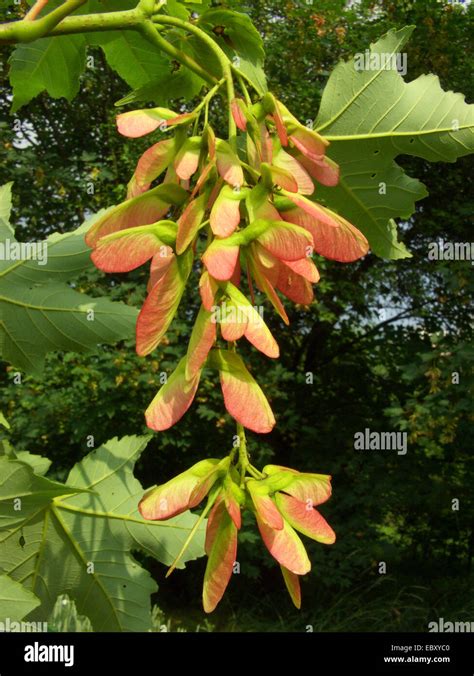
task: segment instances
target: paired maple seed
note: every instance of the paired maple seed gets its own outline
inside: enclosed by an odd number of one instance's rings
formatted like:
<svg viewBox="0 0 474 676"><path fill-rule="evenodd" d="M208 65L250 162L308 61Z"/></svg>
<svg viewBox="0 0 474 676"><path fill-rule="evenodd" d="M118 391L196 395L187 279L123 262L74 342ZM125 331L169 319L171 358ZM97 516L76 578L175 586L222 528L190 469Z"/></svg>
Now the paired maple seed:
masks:
<svg viewBox="0 0 474 676"><path fill-rule="evenodd" d="M277 291L296 303L307 305L314 299L312 286L320 277L311 256L313 252L338 261L351 262L367 254L369 244L363 234L343 217L311 199L316 182L326 186L337 186L340 168L324 154L329 141L300 123L270 92L253 104L234 98L230 110L241 134L236 145L218 138L206 120L201 136L196 135L199 109L182 115L161 107L132 111L117 116L118 131L133 139L158 130L174 130L174 136L154 144L141 156L128 186L127 199L98 218L86 236L96 266L106 272L128 272L151 260L148 294L136 324L136 347L138 355L147 355L155 349L165 335L178 308L196 258L203 262L199 284L201 303L186 354L146 410L147 426L156 431L168 429L184 415L194 399L204 365L218 370L226 409L241 427L263 434L271 431L276 422L265 395L235 351L235 342L243 336L269 358L279 357L279 347L255 306L253 283L266 296L286 325L290 322ZM280 564L290 596L297 607L301 604L298 576L310 571L310 562L295 529L319 542L333 543L336 535L314 507L330 498L330 476L303 473L270 464L261 473L250 465L245 451L234 463L235 449L224 460L206 459L145 495L138 508L145 519L164 520L197 506L207 494L209 499L198 523L209 513L206 534L206 552L209 557L204 580L203 607L210 613L224 595L235 560L242 508L253 512L266 547ZM245 273L250 299L240 290L242 269ZM217 348L219 326L220 337L229 344L228 349ZM207 234L206 242L199 237L201 230ZM161 184L151 186L164 173ZM215 311L224 307L236 313Z"/></svg>
<svg viewBox="0 0 474 676"><path fill-rule="evenodd" d="M260 533L267 548L280 565L288 591L297 609L301 604L301 594L298 576L309 572L311 565L303 544L295 530L321 543L332 544L335 540L334 532L319 512L314 507L326 501L331 495L330 476L304 473L291 469L270 464L263 469L265 478L260 479L248 478L242 488L239 474L231 463L231 457L222 460L210 459L201 461L163 485L154 488L145 494L139 505L140 512L145 519L164 520L197 506L208 495L208 502L203 514L210 512L206 529L205 550L208 557L203 586L203 605L206 612L213 611L223 596L232 574L237 552L237 534L241 526L241 509L250 510L255 516ZM179 560L179 555L169 572L171 572Z"/></svg>

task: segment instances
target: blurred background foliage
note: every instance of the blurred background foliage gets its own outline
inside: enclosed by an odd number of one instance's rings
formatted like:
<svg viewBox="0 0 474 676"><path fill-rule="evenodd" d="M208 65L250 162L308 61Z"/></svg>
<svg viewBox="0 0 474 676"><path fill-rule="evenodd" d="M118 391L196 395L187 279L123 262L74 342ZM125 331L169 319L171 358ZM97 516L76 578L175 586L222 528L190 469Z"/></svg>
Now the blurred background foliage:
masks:
<svg viewBox="0 0 474 676"><path fill-rule="evenodd" d="M351 266L319 260L323 280L316 288L316 302L309 308L288 307L291 323L289 330L267 309L265 317L280 344L282 357L275 363L242 345L245 357L270 400L278 425L269 436L248 435L254 464L270 462L333 475L334 495L322 510L338 534L338 543L330 547L308 543L314 569L303 581L303 610L298 614L286 597L280 573L263 549L251 522L242 530L238 556L241 571L207 625L199 603L205 560L194 562L164 581L165 568L153 560L147 563L158 582L159 625L185 630L270 630L423 631L432 619L473 620L472 565L474 550L472 367L472 268L470 262L429 261L429 244L436 241L470 242L473 207L472 166L468 157L451 164L429 164L420 159L401 157L400 165L427 185L430 195L400 229L413 258L394 262L380 260L371 255ZM20 240L38 240L53 231L71 231L89 215L123 199L125 186L148 140L126 140L115 133L114 105L129 89L106 65L100 52L91 50L92 60L83 77L81 92L72 105L41 95L12 118L5 70L0 73L0 184L14 179L14 221ZM249 14L264 37L270 88L303 120L315 119L326 78L338 60L363 50L392 26L417 25L408 49L408 81L427 71L437 73L444 89L464 92L469 103L473 101L472 37L473 9L433 0L360 2L275 0L230 1L223 4ZM63 479L71 465L88 451L87 437L93 435L96 446L111 437L144 432L143 411L159 387L159 373L170 372L184 352L198 298L191 287L165 343L147 359L136 357L133 340L86 356L68 353L49 356L44 377L13 382L14 369L5 364L1 373L0 407L10 420L14 446L51 457L55 476ZM220 456L229 451L234 430L211 372L206 373L193 408L172 431L154 435L137 469L144 486L164 481L204 456ZM80 289L139 305L144 296L144 275L140 272L106 277L93 269L77 281ZM354 433L365 429L408 432L408 453L402 456L393 451L354 451ZM386 562L386 574L379 574L379 562Z"/></svg>

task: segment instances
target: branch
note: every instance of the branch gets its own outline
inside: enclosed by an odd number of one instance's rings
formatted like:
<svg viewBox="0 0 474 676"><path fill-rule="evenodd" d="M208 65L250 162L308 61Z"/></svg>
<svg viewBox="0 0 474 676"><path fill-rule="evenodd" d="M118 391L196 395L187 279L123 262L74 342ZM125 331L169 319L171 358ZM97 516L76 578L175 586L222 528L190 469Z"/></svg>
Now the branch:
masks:
<svg viewBox="0 0 474 676"><path fill-rule="evenodd" d="M28 143L33 147L37 147L41 145L29 132L28 130L21 128L20 132L24 140Z"/></svg>
<svg viewBox="0 0 474 676"><path fill-rule="evenodd" d="M161 36L158 29L148 18L153 9L154 0L141 0L135 9L122 11L66 17L87 1L85 0L68 0L60 7L38 20L33 20L49 0L38 0L24 19L0 26L0 44L30 42L45 36L55 37L80 33L122 30L135 30L140 32L148 41L195 73L211 86L218 82L217 78L210 74L193 58L177 48ZM226 79L230 77L230 86L228 82L228 92L233 92L232 78L227 57L207 34L183 21L177 20L179 27L197 33L211 44L226 72ZM176 24L172 21L167 21L168 17L163 17L163 23Z"/></svg>
<svg viewBox="0 0 474 676"><path fill-rule="evenodd" d="M6 24L0 25L0 43L30 42L51 34L53 30L63 19L76 10L86 2L86 0L67 0L63 4L41 18L34 21L31 20L31 12L29 21L24 19ZM40 11L40 7L34 16ZM36 9L36 4L32 9Z"/></svg>
<svg viewBox="0 0 474 676"><path fill-rule="evenodd" d="M321 366L325 366L332 362L335 358L344 354L353 349L353 347L370 336L375 334L384 327L403 318L405 319L413 315L414 312L422 307L423 307L422 303L406 309L395 315L379 323L364 333L356 337L344 345L338 350L335 351L329 358L322 362Z"/></svg>
<svg viewBox="0 0 474 676"><path fill-rule="evenodd" d="M124 30L128 29L136 30L161 50L170 55L198 75L208 84L215 85L218 80L197 63L194 59L177 48L162 37L159 32L159 27L155 27L150 19L154 10L154 0L140 0L136 8L131 10L67 17L87 1L85 0L66 0L61 6L39 19L31 20L46 4L47 0L37 0L28 19L0 25L0 44L4 44L32 42L45 36L53 36L102 31ZM153 20L159 26L173 26L192 33L206 44L214 53L219 61L226 84L228 104L228 135L231 146L236 150L236 126L230 107L235 95L232 67L230 60L217 43L204 31L193 24L172 16L155 14Z"/></svg>
<svg viewBox="0 0 474 676"><path fill-rule="evenodd" d="M30 9L25 16L24 19L26 21L30 20L30 21L34 20L38 16L41 11L47 4L49 0L37 0L36 2Z"/></svg>

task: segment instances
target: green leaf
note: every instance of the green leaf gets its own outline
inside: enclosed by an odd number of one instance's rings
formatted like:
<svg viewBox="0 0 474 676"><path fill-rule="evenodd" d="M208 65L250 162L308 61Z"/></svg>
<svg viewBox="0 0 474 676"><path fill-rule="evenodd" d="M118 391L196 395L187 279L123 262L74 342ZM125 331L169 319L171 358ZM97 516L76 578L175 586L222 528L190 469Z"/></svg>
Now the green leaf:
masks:
<svg viewBox="0 0 474 676"><path fill-rule="evenodd" d="M4 456L12 460L18 460L30 466L36 475L43 476L47 473L52 463L52 461L45 457L40 455L32 454L27 451L16 451L11 445L8 440L4 439L0 442L0 457ZM0 424L2 424L10 430L10 426L0 411Z"/></svg>
<svg viewBox="0 0 474 676"><path fill-rule="evenodd" d="M79 90L80 82L79 78L85 67L85 55L86 41L84 36L80 35L61 37L45 38L17 46L10 57L10 81L13 88L13 101L11 111L15 112L44 90L54 98L64 97L70 101L75 97Z"/></svg>
<svg viewBox="0 0 474 676"><path fill-rule="evenodd" d="M234 59L234 65L244 78L244 79L252 85L260 96L263 96L268 90L266 76L263 68L260 64L256 64L240 56L238 59Z"/></svg>
<svg viewBox="0 0 474 676"><path fill-rule="evenodd" d="M94 43L98 43L103 50L108 63L131 88L138 88L154 80L159 80L169 74L169 61L159 52L140 34L133 31L115 31L108 33L101 33L99 38L94 38Z"/></svg>
<svg viewBox="0 0 474 676"><path fill-rule="evenodd" d="M225 9L216 9L205 11L198 21L198 25L212 36L225 52L235 67L242 75L255 89L261 96L268 90L263 65L265 55L262 39L249 17L245 14ZM205 50L200 44L194 47L195 51L199 51L198 60L201 63ZM212 69L207 66L214 75L221 77L220 67L213 65ZM209 64L213 64L212 57L207 56L206 60Z"/></svg>
<svg viewBox="0 0 474 676"><path fill-rule="evenodd" d="M317 200L323 198L327 205L340 213L363 232L367 238L374 253L385 258L398 259L412 256L403 244L398 241L397 225L393 219L397 217L409 218L415 209L415 202L427 196L428 192L423 184L419 180L409 177L399 165L393 161L393 155L387 154L379 138L364 142L360 141L332 143L326 154L340 165L341 177L337 186L329 188L318 184L315 196ZM379 192L381 183L387 188L385 194Z"/></svg>
<svg viewBox="0 0 474 676"><path fill-rule="evenodd" d="M36 475L40 476L44 476L48 471L51 466L52 462L51 460L43 456L36 454L32 454L28 451L15 451L14 454L18 460L27 464L31 467Z"/></svg>
<svg viewBox="0 0 474 676"><path fill-rule="evenodd" d="M10 456L0 456L0 525L2 529L9 528L22 523L27 519L46 507L53 499L66 493L71 493L84 490L80 487L67 487L63 484L35 475L32 468L27 464ZM4 568L0 561L0 569Z"/></svg>
<svg viewBox="0 0 474 676"><path fill-rule="evenodd" d="M255 63L259 63L263 62L265 55L262 38L248 15L227 9L213 8L203 13L197 22L200 27L206 29L215 40L218 35L223 42L238 54Z"/></svg>
<svg viewBox="0 0 474 676"><path fill-rule="evenodd" d="M171 73L168 68L163 74L144 85L134 90L115 103L116 106L121 106L143 101L152 102L159 106L165 105L172 99L177 99L182 98L187 101L192 100L200 91L205 82L202 79L183 66Z"/></svg>
<svg viewBox="0 0 474 676"><path fill-rule="evenodd" d="M10 429L10 425L4 414L0 410L0 425L1 425L7 429Z"/></svg>
<svg viewBox="0 0 474 676"><path fill-rule="evenodd" d="M71 233L51 235L37 251L38 260L0 260L0 355L6 360L27 372L40 373L43 366L45 354L53 350L67 350L82 352L94 349L100 343L111 343L132 336L138 311L134 308L102 298L91 298L74 290L64 282L73 278L79 273L92 266L90 259L90 249L84 244L84 233L90 228L90 221ZM15 238L0 230L0 247L11 253L15 244Z"/></svg>
<svg viewBox="0 0 474 676"><path fill-rule="evenodd" d="M219 79L223 76L222 67L215 53L208 45L195 35L183 35L183 33L178 31L170 31L168 36L179 49L196 60L208 73Z"/></svg>
<svg viewBox="0 0 474 676"><path fill-rule="evenodd" d="M164 6L165 12L171 16L179 18L183 20L188 20L190 15L190 11L188 8L184 7L182 3L177 0L167 0Z"/></svg>
<svg viewBox="0 0 474 676"><path fill-rule="evenodd" d="M116 71L123 80L132 88L139 88L151 81L165 77L169 70L169 59L162 54L145 38L138 32L131 30L121 30L119 31L100 32L88 34L88 40L89 44L101 46L109 66ZM135 0L92 0L91 7L98 12L122 11L134 8L137 4Z"/></svg>
<svg viewBox="0 0 474 676"><path fill-rule="evenodd" d="M0 622L4 622L7 617L11 622L16 621L20 621L40 604L40 600L29 590L24 587L18 582L5 575L0 575Z"/></svg>
<svg viewBox="0 0 474 676"><path fill-rule="evenodd" d="M192 13L202 14L209 6L212 0L161 0L161 4L163 5L163 10L168 14L184 21L188 21Z"/></svg>
<svg viewBox="0 0 474 676"><path fill-rule="evenodd" d="M201 13L206 10L212 0L161 0L163 6L163 10L169 15L185 20L189 20L191 13Z"/></svg>
<svg viewBox="0 0 474 676"><path fill-rule="evenodd" d="M13 182L10 182L1 186L0 187L0 221L3 221L4 223L11 231L13 234L13 229L10 224L10 220L12 205L12 190Z"/></svg>
<svg viewBox="0 0 474 676"><path fill-rule="evenodd" d="M339 64L333 72L324 91L315 129L331 142L327 154L341 166L341 182L336 188L322 188L317 192L327 203L354 223L367 236L374 252L381 257L400 258L410 254L397 241L393 219L397 217L408 218L414 211L416 201L426 196L427 192L420 182L405 175L403 171L393 160L400 154L414 155L432 161L451 161L474 151L474 106L466 104L462 94L442 91L436 75L423 75L407 84L396 70L388 70L379 63L378 69L357 70L363 63L356 56L347 62ZM370 48L371 55L380 54L396 55L404 46L415 28L411 26L398 30L391 30Z"/></svg>
<svg viewBox="0 0 474 676"><path fill-rule="evenodd" d="M145 491L133 474L134 466L150 437L131 437L111 440L87 456L72 469L65 485L61 485L63 497L54 500L38 499L35 510L29 510L15 527L3 528L0 534L0 569L18 580L39 597L43 604L30 618L49 616L57 595L67 593L76 603L78 612L89 617L95 631L147 631L150 627L150 594L156 591L156 585L147 571L141 567L131 555L129 551L139 549L168 565L172 562L198 518L188 513L164 522L146 521L139 514L137 506ZM32 470L22 465L29 474L22 482L18 479L13 486L8 478L0 483L0 500L2 488L10 494L27 490L32 480ZM203 526L186 553L187 560L203 555ZM79 495L67 495L77 488L87 491ZM0 463L23 464L0 458ZM19 545L20 535L23 539L23 546Z"/></svg>

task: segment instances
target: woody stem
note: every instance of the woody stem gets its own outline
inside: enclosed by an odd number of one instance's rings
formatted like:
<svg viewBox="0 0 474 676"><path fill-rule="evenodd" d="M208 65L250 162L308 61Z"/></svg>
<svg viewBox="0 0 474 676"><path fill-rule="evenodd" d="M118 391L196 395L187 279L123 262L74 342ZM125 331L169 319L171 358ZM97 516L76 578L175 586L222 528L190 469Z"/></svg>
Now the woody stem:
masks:
<svg viewBox="0 0 474 676"><path fill-rule="evenodd" d="M159 35L160 26L168 25L180 28L194 34L207 44L219 60L226 85L229 102L229 140L234 149L236 141L236 126L230 111L230 103L235 96L231 64L225 53L209 35L193 24L171 16L157 15L154 8L155 0L140 0L134 9L120 11L69 16L84 4L87 0L67 0L47 14L39 18L35 16L47 3L43 0L38 1L24 19L3 24L0 23L0 44L10 44L32 42L40 38L48 36L72 35L80 33L122 30L133 30L141 33L159 49L178 61L195 73L210 85L215 85L218 80L190 56Z"/></svg>
<svg viewBox="0 0 474 676"><path fill-rule="evenodd" d="M30 42L52 33L56 26L66 18L67 16L75 11L87 1L85 0L67 0L65 2L41 18L35 18L36 9L24 19L0 25L0 43Z"/></svg>

